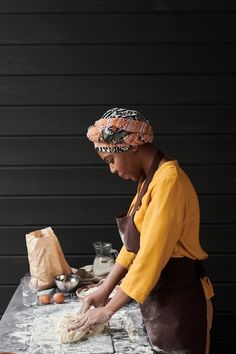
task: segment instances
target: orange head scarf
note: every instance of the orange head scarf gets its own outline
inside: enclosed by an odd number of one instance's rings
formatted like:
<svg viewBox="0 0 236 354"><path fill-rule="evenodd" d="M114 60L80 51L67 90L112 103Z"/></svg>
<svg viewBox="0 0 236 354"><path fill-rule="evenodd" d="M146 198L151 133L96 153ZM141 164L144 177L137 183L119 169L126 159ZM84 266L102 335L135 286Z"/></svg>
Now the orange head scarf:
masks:
<svg viewBox="0 0 236 354"><path fill-rule="evenodd" d="M112 108L105 112L101 118L88 128L87 136L89 140L93 142L96 150L103 152L117 152L126 151L133 147L147 143L151 143L153 140L153 131L149 121L136 110L128 110L124 108Z"/></svg>

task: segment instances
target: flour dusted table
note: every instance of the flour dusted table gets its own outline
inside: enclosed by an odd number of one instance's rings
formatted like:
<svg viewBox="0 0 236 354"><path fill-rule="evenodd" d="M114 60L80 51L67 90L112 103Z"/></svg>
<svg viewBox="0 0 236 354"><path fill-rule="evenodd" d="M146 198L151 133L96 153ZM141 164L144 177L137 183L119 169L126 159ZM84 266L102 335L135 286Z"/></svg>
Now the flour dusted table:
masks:
<svg viewBox="0 0 236 354"><path fill-rule="evenodd" d="M11 352L19 354L62 354L66 353L71 354L109 354L113 353L122 354L138 354L143 353L152 354L153 352L144 327L142 323L142 318L138 304L134 302L132 302L121 309L112 317L104 333L91 337L86 340L71 344L60 344L58 339L57 328L59 322L63 315L67 313L78 311L80 304L79 300L68 301L62 304L56 304L44 305L28 308L24 307L22 303L21 285L19 285L8 306L0 322L0 352Z"/></svg>

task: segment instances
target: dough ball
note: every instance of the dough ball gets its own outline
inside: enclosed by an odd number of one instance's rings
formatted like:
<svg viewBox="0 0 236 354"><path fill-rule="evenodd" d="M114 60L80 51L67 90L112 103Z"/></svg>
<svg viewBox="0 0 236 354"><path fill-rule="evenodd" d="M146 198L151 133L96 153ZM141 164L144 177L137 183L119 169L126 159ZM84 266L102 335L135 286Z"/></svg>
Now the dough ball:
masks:
<svg viewBox="0 0 236 354"><path fill-rule="evenodd" d="M60 343L71 343L76 342L82 339L84 339L92 335L95 335L101 333L104 329L104 324L96 326L93 330L86 330L86 331L79 329L72 330L68 330L68 326L72 324L78 317L77 311L76 313L66 314L62 319L59 325L58 331Z"/></svg>

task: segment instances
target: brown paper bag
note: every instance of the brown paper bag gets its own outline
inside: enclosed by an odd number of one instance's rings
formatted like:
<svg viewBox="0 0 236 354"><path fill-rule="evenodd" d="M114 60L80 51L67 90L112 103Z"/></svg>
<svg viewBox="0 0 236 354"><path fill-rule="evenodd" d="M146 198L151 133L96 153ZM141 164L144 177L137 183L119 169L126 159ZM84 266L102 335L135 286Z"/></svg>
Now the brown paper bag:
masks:
<svg viewBox="0 0 236 354"><path fill-rule="evenodd" d="M55 282L54 277L60 274L69 274L72 272L71 268L66 261L58 240L51 227L48 227L43 229L34 231L26 235L26 243L28 252L28 256L31 276L38 278L38 286L40 290L55 286Z"/></svg>

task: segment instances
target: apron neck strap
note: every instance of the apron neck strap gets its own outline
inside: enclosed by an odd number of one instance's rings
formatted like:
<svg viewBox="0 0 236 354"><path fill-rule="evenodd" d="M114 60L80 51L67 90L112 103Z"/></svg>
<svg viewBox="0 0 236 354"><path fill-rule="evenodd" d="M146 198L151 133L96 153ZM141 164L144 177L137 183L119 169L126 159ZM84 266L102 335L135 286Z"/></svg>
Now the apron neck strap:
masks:
<svg viewBox="0 0 236 354"><path fill-rule="evenodd" d="M148 172L147 176L145 180L142 188L138 195L137 201L135 205L131 214L132 217L136 212L140 206L142 198L146 192L151 181L155 173L159 166L160 162L162 159L164 155L164 153L160 150L159 149L156 153L151 166Z"/></svg>

